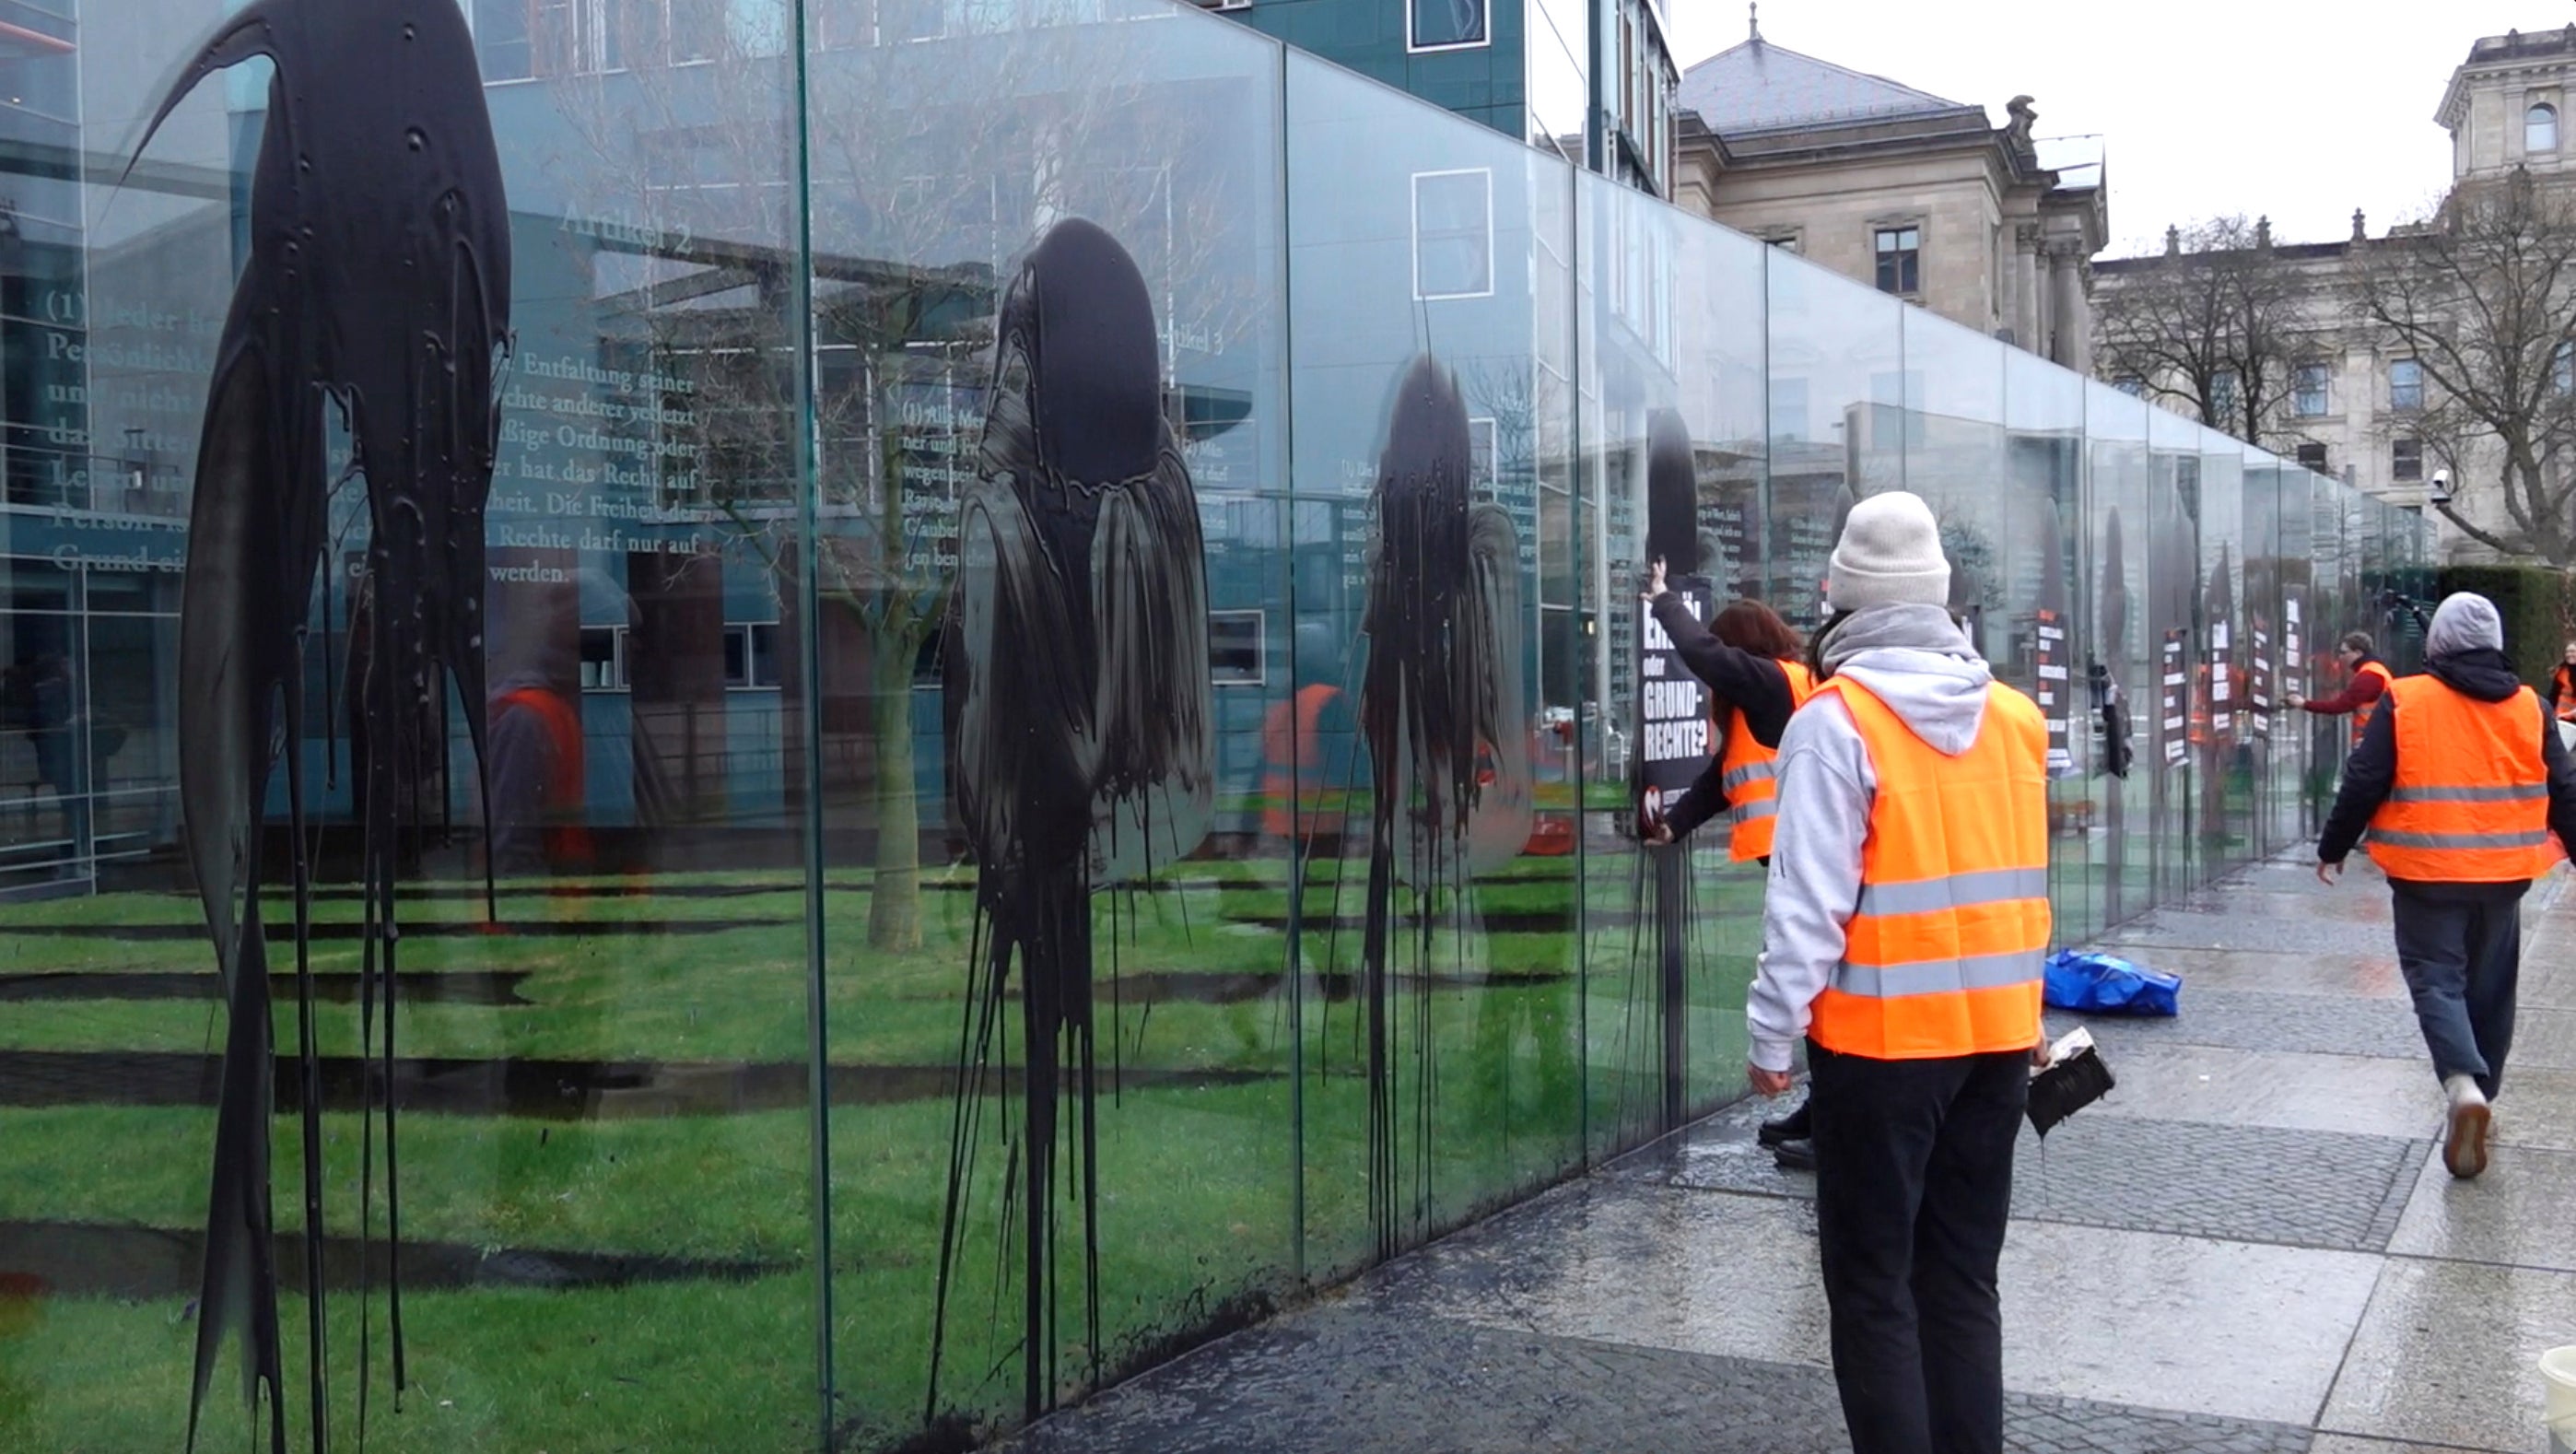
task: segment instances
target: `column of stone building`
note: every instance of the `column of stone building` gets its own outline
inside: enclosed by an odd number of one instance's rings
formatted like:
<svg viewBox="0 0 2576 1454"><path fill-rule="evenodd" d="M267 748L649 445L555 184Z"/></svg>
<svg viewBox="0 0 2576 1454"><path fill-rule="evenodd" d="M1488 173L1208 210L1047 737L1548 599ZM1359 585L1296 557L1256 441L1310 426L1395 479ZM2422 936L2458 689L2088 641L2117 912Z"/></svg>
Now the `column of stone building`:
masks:
<svg viewBox="0 0 2576 1454"><path fill-rule="evenodd" d="M2081 242L2077 238L2051 238L2045 249L2049 261L2052 331L2048 355L2052 361L2079 372L2085 372L2084 355L2089 352L2083 330L2084 310L2079 269Z"/></svg>
<svg viewBox="0 0 2576 1454"><path fill-rule="evenodd" d="M2043 315L2038 258L2042 231L2037 224L2024 222L2015 225L2012 271L2015 339L2017 346L2040 355L2048 348L2047 323Z"/></svg>

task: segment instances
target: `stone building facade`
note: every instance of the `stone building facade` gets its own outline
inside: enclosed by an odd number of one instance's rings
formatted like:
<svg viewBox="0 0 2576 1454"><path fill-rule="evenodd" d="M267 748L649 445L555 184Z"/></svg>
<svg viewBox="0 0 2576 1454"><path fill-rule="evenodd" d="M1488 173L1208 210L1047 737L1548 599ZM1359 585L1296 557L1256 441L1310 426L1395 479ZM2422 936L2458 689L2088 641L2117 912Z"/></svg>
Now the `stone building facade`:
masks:
<svg viewBox="0 0 2576 1454"><path fill-rule="evenodd" d="M2404 224L2374 236L2357 210L2349 238L2323 243L2270 243L2268 224L2260 232L2266 265L2304 272L2301 327L2295 333L2289 394L2261 443L2410 511L2432 514L2444 557L2474 560L2494 553L2427 508L2440 458L2410 427L2431 386L2405 349L2362 316L2355 275L2362 258L2411 230ZM2576 137L2568 134L2564 107L2576 86L2576 24L2560 30L2480 38L2454 70L2432 119L2452 137L2453 188L2497 181L2521 169L2542 185L2576 192ZM2091 269L2097 315L2120 289L2138 286L2172 255L2171 233L2166 256L2098 260ZM2461 489L2454 508L2483 528L2510 534L2512 525L2494 487ZM2471 481L2493 467L2472 450L2454 472ZM2102 374L2125 387L2142 388L2147 380L2116 378L2120 366L2099 347Z"/></svg>
<svg viewBox="0 0 2576 1454"><path fill-rule="evenodd" d="M1686 69L1679 89L1674 202L1974 329L2079 370L2088 368L2091 331L2085 269L2108 235L2099 146L2035 137L2031 98L2015 97L2000 128L1985 110L1796 52L1764 39L1756 23L1744 42Z"/></svg>

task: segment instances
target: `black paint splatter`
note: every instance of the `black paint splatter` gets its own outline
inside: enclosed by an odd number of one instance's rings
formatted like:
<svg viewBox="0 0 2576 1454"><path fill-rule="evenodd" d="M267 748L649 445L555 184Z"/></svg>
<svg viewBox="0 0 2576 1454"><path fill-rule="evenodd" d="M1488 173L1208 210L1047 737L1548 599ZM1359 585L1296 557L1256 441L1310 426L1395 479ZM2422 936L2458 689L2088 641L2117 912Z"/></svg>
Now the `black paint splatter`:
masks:
<svg viewBox="0 0 2576 1454"><path fill-rule="evenodd" d="M1377 1256L1390 1257L1429 1215L1434 1074L1429 975L1413 975L1412 1043L1403 1063L1396 1054L1397 1012L1389 966L1399 880L1415 895L1412 952L1427 962L1444 910L1463 930L1467 879L1516 857L1532 830L1528 719L1523 705L1520 570L1514 525L1500 506L1470 498L1471 447L1468 419L1455 377L1428 354L1409 365L1393 401L1377 484L1378 536L1364 624L1368 647L1358 716L1372 767L1374 793L1363 968L1369 1108L1368 1195Z"/></svg>
<svg viewBox="0 0 2576 1454"><path fill-rule="evenodd" d="M1020 1218L1025 1413L1035 1418L1055 1397L1059 1140L1080 1183L1086 1351L1096 1380L1102 1353L1098 1279L1097 1088L1091 893L1186 855L1204 838L1212 804L1213 755L1203 547L1194 489L1163 409L1157 326L1143 278L1125 249L1099 226L1076 218L1053 226L1022 266L1000 309L994 381L977 473L960 508L960 578L946 622L944 703L950 790L979 869L978 925L960 1053L961 1084L975 1084L1006 1047L1005 1006L1017 966L1024 1117L1009 1151L1019 1181L1002 1189L1004 1238ZM954 1117L928 1402L934 1419L950 1298L974 1177L983 1097L960 1096ZM1071 1125L1061 1114L1059 1089L1069 1068L1078 1104Z"/></svg>
<svg viewBox="0 0 2576 1454"><path fill-rule="evenodd" d="M385 1059L393 1057L395 837L403 768L436 750L419 736L451 681L468 704L482 702L483 517L497 436L492 372L507 339L510 284L507 204L470 35L462 16L447 0L252 0L179 68L145 134L144 145L198 82L256 56L275 64L251 189L249 250L217 350L195 476L179 645L183 836L224 981L228 1019L190 1414L190 1445L223 1340L243 1337L246 1395L269 1394L271 1448L285 1449L278 1297L270 1202L271 1014L260 901L263 810L278 754L286 750L293 849L301 1064L317 1065L307 942L309 882L301 756L305 635L333 484L325 468L326 413L346 420L369 501L368 611L348 708L368 745L354 787L364 833L368 978L383 977ZM307 1287L322 1286L320 1096L302 1096ZM327 1448L323 1299L309 1298L312 1445ZM385 1104L388 1237L400 1245L393 1107ZM395 1385L404 1383L397 1262L391 1274ZM373 1047L373 993L363 995L366 1044ZM479 758L482 725L467 714Z"/></svg>

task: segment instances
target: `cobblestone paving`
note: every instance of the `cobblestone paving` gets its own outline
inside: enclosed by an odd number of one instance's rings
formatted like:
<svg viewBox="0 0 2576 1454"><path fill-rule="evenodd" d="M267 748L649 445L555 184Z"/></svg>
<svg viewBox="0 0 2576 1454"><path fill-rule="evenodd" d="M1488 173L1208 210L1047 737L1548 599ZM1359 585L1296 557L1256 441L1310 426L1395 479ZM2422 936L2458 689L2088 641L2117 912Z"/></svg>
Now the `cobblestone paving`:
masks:
<svg viewBox="0 0 2576 1454"><path fill-rule="evenodd" d="M1029 1454L1347 1454L1381 1450L1415 1454L1490 1454L1494 1451L1693 1451L1697 1454L1847 1454L1832 1377L1825 1369L1476 1327L1446 1319L1373 1317L1363 1306L1344 1305L1253 1331L1111 1392L1083 1409L1036 1427L1010 1448ZM2053 1398L2014 1396L2008 1402L2006 1448L2014 1454L2304 1454L2311 1436L2294 1428Z"/></svg>
<svg viewBox="0 0 2576 1454"><path fill-rule="evenodd" d="M2174 945L2184 947L2354 955L2387 954L2390 948L2390 931L2385 923L2357 922L2347 919L2159 909L2121 926L2102 937L2101 944L2117 953L2120 946Z"/></svg>
<svg viewBox="0 0 2576 1454"><path fill-rule="evenodd" d="M2062 1034L2067 1026L2080 1022L2091 1032L2116 1074L2121 1046L2170 1043L2282 1052L2358 1055L2402 1059L2421 1059L2427 1054L2409 1002L2403 999L2374 999L2249 990L2194 988L2186 974L2177 1018L2051 1015L2051 1031ZM2149 950L2133 960L2149 968L2158 968Z"/></svg>
<svg viewBox="0 0 2576 1454"><path fill-rule="evenodd" d="M2348 1251L2385 1252L2430 1145L2385 1137L2081 1115L2041 1142L2025 1131L2017 1157L2014 1214L2017 1218ZM1617 1175L1656 1179L1677 1187L1807 1199L1814 1197L1813 1176L1782 1172L1746 1132L1693 1138L1656 1157L1623 1162Z"/></svg>

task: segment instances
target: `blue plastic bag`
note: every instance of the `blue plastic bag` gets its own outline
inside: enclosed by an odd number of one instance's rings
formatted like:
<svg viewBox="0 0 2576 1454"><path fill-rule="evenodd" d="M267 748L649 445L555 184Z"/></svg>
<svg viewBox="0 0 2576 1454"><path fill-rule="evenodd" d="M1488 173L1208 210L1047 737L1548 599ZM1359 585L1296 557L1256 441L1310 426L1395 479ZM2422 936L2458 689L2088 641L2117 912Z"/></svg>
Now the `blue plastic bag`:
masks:
<svg viewBox="0 0 2576 1454"><path fill-rule="evenodd" d="M2151 970L2112 956L2076 950L2062 950L2051 956L2045 967L2045 1002L2049 1007L2085 1013L2177 1017L2180 976Z"/></svg>

